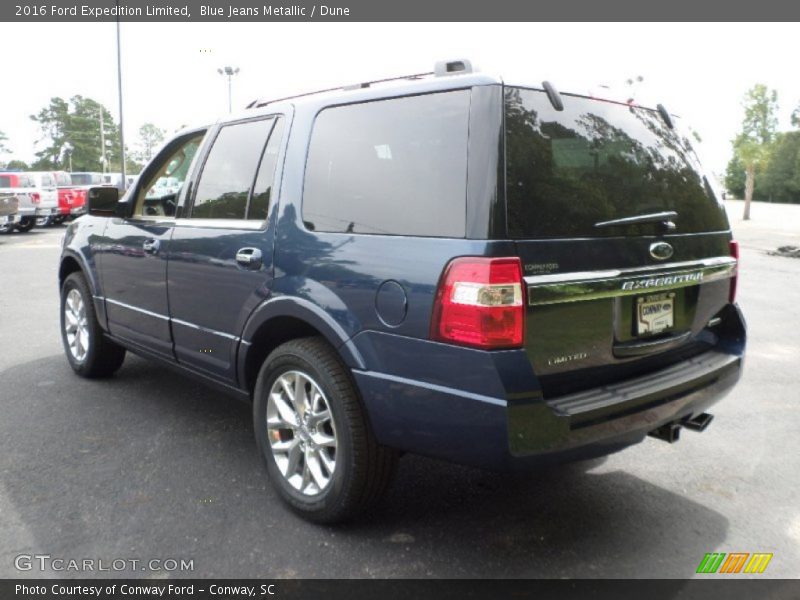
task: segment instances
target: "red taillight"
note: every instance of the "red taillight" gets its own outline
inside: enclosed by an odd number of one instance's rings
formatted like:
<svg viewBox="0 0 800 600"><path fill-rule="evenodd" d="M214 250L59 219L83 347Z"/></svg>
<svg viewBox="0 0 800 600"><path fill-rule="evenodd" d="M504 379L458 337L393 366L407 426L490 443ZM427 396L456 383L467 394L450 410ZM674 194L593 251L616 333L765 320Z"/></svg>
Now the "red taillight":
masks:
<svg viewBox="0 0 800 600"><path fill-rule="evenodd" d="M32 192L31 195L31 199L32 203L36 204L40 203L40 194L36 192Z"/></svg>
<svg viewBox="0 0 800 600"><path fill-rule="evenodd" d="M445 270L440 282L434 306L431 327L431 337L436 340L489 349L521 347L523 343L524 333L524 290L520 258L509 258L461 257L451 261Z"/></svg>
<svg viewBox="0 0 800 600"><path fill-rule="evenodd" d="M734 269L734 273L730 281L729 296L729 302L734 304L736 296L738 279L739 246L738 242L732 239L729 243L730 256L736 259L737 263Z"/></svg>

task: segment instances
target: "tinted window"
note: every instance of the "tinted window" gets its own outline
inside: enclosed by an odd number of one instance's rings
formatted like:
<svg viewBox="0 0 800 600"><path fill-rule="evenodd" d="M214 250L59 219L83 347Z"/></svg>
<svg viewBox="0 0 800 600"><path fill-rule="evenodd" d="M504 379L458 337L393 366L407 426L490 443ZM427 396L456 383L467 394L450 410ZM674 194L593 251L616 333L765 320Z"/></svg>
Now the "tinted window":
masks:
<svg viewBox="0 0 800 600"><path fill-rule="evenodd" d="M319 231L457 237L465 236L467 145L470 92L464 90L372 102L326 109L318 115L312 133L306 170L303 203L303 220L308 228Z"/></svg>
<svg viewBox="0 0 800 600"><path fill-rule="evenodd" d="M61 186L67 186L71 185L71 181L69 175L63 172L59 172L55 174L56 185Z"/></svg>
<svg viewBox="0 0 800 600"><path fill-rule="evenodd" d="M12 178L10 176L4 175L0 175L0 187L14 187L12 182Z"/></svg>
<svg viewBox="0 0 800 600"><path fill-rule="evenodd" d="M72 173L70 176L73 185L90 185L93 183L91 174L87 173Z"/></svg>
<svg viewBox="0 0 800 600"><path fill-rule="evenodd" d="M249 205L247 219L266 220L268 210L273 194L274 178L283 130L283 120L279 118L276 122L265 149L260 163L252 197Z"/></svg>
<svg viewBox="0 0 800 600"><path fill-rule="evenodd" d="M701 170L688 139L668 127L655 110L564 94L564 111L556 112L542 91L506 87L506 184L509 233L514 237L582 237L656 234L656 224L623 227L595 228L597 222L664 211L677 211L677 234L728 229L724 212Z"/></svg>
<svg viewBox="0 0 800 600"><path fill-rule="evenodd" d="M247 202L255 177L260 157L273 123L273 118L225 126L222 128L216 138L204 165L197 189L191 216L195 218L244 219L246 215Z"/></svg>

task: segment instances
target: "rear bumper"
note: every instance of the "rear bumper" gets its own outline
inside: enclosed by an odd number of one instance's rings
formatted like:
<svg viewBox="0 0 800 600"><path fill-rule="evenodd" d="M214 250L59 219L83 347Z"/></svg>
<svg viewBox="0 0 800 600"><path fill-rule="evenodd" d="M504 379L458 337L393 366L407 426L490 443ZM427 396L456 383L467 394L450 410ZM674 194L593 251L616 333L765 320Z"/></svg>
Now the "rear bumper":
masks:
<svg viewBox="0 0 800 600"><path fill-rule="evenodd" d="M56 216L60 214L60 212L57 206L53 206L43 207L39 206L41 207L37 207L35 213L37 217L41 217Z"/></svg>
<svg viewBox="0 0 800 600"><path fill-rule="evenodd" d="M18 213L10 215L6 215L0 216L0 225L16 224L21 222L22 216Z"/></svg>
<svg viewBox="0 0 800 600"><path fill-rule="evenodd" d="M354 370L353 374L360 389L377 438L383 444L403 450L481 467L500 470L518 470L606 455L642 441L649 432L667 423L686 420L702 413L725 396L739 379L743 366L744 336L743 322L735 311L742 326L740 336L730 343L721 344L708 352L657 371L602 387L551 399L534 396L526 399L500 398L371 371Z"/></svg>

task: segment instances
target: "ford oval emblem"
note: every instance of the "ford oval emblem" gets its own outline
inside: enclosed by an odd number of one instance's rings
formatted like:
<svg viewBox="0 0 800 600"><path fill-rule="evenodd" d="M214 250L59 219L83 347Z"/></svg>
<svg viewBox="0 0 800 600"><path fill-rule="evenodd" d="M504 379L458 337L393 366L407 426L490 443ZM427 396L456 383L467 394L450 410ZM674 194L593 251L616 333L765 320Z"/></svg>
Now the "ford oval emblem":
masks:
<svg viewBox="0 0 800 600"><path fill-rule="evenodd" d="M664 260L668 259L673 256L674 252L673 247L669 243L663 242L656 242L651 244L649 248L649 252L652 257L657 260Z"/></svg>

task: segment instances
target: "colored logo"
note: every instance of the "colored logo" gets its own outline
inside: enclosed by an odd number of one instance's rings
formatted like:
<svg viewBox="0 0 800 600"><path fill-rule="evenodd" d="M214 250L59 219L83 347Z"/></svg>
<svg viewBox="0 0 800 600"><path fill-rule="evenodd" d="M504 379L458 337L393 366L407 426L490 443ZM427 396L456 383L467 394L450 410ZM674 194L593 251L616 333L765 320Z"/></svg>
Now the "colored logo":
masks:
<svg viewBox="0 0 800 600"><path fill-rule="evenodd" d="M764 573L774 554L770 553L706 553L704 557L697 568L696 573L707 574L737 574L741 573L756 574Z"/></svg>

